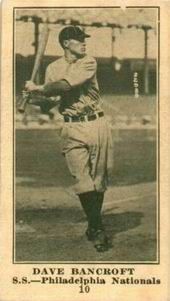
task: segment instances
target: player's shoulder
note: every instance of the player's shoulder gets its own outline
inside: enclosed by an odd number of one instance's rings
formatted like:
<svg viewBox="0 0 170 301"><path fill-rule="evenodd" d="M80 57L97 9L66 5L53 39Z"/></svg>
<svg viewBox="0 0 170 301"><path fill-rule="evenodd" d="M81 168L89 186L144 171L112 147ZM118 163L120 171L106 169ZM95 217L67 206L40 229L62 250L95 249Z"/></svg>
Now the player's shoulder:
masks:
<svg viewBox="0 0 170 301"><path fill-rule="evenodd" d="M97 63L95 58L94 57L87 54L87 55L82 58L82 61L85 62L91 62L95 64Z"/></svg>
<svg viewBox="0 0 170 301"><path fill-rule="evenodd" d="M57 59L51 63L47 66L47 71L49 71L55 69L57 66L57 68L63 65L64 61L64 59L65 58L61 57Z"/></svg>
<svg viewBox="0 0 170 301"><path fill-rule="evenodd" d="M97 68L97 63L95 58L89 55L87 55L81 59L80 60L80 66L84 67L82 68L87 68L87 66L91 66L89 67L94 69L94 72Z"/></svg>

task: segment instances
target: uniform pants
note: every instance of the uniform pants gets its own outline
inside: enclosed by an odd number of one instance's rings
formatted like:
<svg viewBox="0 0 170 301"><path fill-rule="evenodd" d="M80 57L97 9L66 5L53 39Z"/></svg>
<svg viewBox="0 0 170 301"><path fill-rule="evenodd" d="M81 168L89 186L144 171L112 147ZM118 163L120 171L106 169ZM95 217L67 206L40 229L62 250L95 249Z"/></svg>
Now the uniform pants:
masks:
<svg viewBox="0 0 170 301"><path fill-rule="evenodd" d="M111 131L104 116L93 121L75 122L71 122L65 123L61 135L64 140L63 153L65 156L70 173L74 177L75 181L75 190L76 194L81 194L89 191L93 191L104 192L107 187L108 177L108 173L113 167L113 144L112 140Z"/></svg>

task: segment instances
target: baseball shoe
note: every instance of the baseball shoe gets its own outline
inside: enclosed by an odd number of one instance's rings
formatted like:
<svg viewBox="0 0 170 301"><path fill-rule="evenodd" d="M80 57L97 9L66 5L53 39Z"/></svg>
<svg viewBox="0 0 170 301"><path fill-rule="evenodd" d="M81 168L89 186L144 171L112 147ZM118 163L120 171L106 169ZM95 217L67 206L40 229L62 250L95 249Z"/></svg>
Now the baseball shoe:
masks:
<svg viewBox="0 0 170 301"><path fill-rule="evenodd" d="M90 228L88 227L85 233L86 235L88 240L90 241L94 241L96 233L96 229Z"/></svg>
<svg viewBox="0 0 170 301"><path fill-rule="evenodd" d="M94 243L94 247L95 247L97 252L104 252L108 250L111 246L111 243L106 235L104 230L97 230L95 234L95 237L93 241Z"/></svg>

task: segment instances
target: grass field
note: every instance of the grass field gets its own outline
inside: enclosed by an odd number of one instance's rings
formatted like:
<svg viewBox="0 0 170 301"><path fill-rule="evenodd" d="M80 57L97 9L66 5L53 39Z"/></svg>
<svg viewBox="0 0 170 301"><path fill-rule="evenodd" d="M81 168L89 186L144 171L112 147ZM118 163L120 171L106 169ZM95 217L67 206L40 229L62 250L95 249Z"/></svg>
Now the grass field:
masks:
<svg viewBox="0 0 170 301"><path fill-rule="evenodd" d="M102 95L103 105L105 113L110 116L113 121L116 121L119 116L127 116L129 120L131 120L136 119L140 121L143 117L144 116L149 116L152 124L156 124L156 119L157 103L156 96L139 96L139 98L135 98L134 95L109 95L104 94L106 95ZM35 120L37 119L40 112L37 107L33 106L27 106L27 113L29 117ZM16 103L17 103L21 100L21 96L17 96Z"/></svg>
<svg viewBox="0 0 170 301"><path fill-rule="evenodd" d="M16 172L18 177L31 177L35 179L35 185L42 186L40 185L55 186L70 186L70 176L64 158L61 153L61 148L62 142L58 133L54 130L47 130L41 131L37 130L23 131L22 130L17 132L16 141ZM156 177L156 141L149 141L143 140L140 134L140 131L133 131L133 134L129 132L129 135L114 143L114 169L111 184L121 185L124 184L128 185L143 182L154 181ZM34 185L32 181L30 185ZM25 184L29 186L29 183Z"/></svg>
<svg viewBox="0 0 170 301"><path fill-rule="evenodd" d="M121 115L136 116L137 118L141 118L141 116L146 115L150 115L154 121L156 117L157 103L156 96L139 96L139 98L135 98L134 95L103 95L102 97L103 101L104 109L106 113L112 116Z"/></svg>
<svg viewBox="0 0 170 301"><path fill-rule="evenodd" d="M123 134L121 139L115 141L114 148L114 158L115 164L110 186L106 195L104 213L104 221L109 234L113 242L113 248L103 254L98 254L86 239L84 234L86 227L86 221L77 199L74 195L70 187L73 183L62 155L60 146L62 142L58 134L55 130L17 130L16 135L16 179L17 183L16 198L16 204L17 208L16 215L17 228L16 241L16 261L117 261L155 261L157 248L156 231L156 188L154 183L156 179L156 140L151 140L143 139L143 134L139 131L127 132Z"/></svg>

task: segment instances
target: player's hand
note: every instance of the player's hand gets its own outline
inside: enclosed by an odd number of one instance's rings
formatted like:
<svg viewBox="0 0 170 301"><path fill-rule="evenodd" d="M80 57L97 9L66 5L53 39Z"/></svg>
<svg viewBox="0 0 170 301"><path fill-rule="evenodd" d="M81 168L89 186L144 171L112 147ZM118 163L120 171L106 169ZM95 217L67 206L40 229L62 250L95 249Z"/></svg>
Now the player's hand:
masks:
<svg viewBox="0 0 170 301"><path fill-rule="evenodd" d="M26 81L25 88L26 90L30 92L39 90L39 86L34 83L35 82L30 81Z"/></svg>
<svg viewBox="0 0 170 301"><path fill-rule="evenodd" d="M25 90L23 90L22 93L22 98L24 99L28 99L30 96L30 92Z"/></svg>

